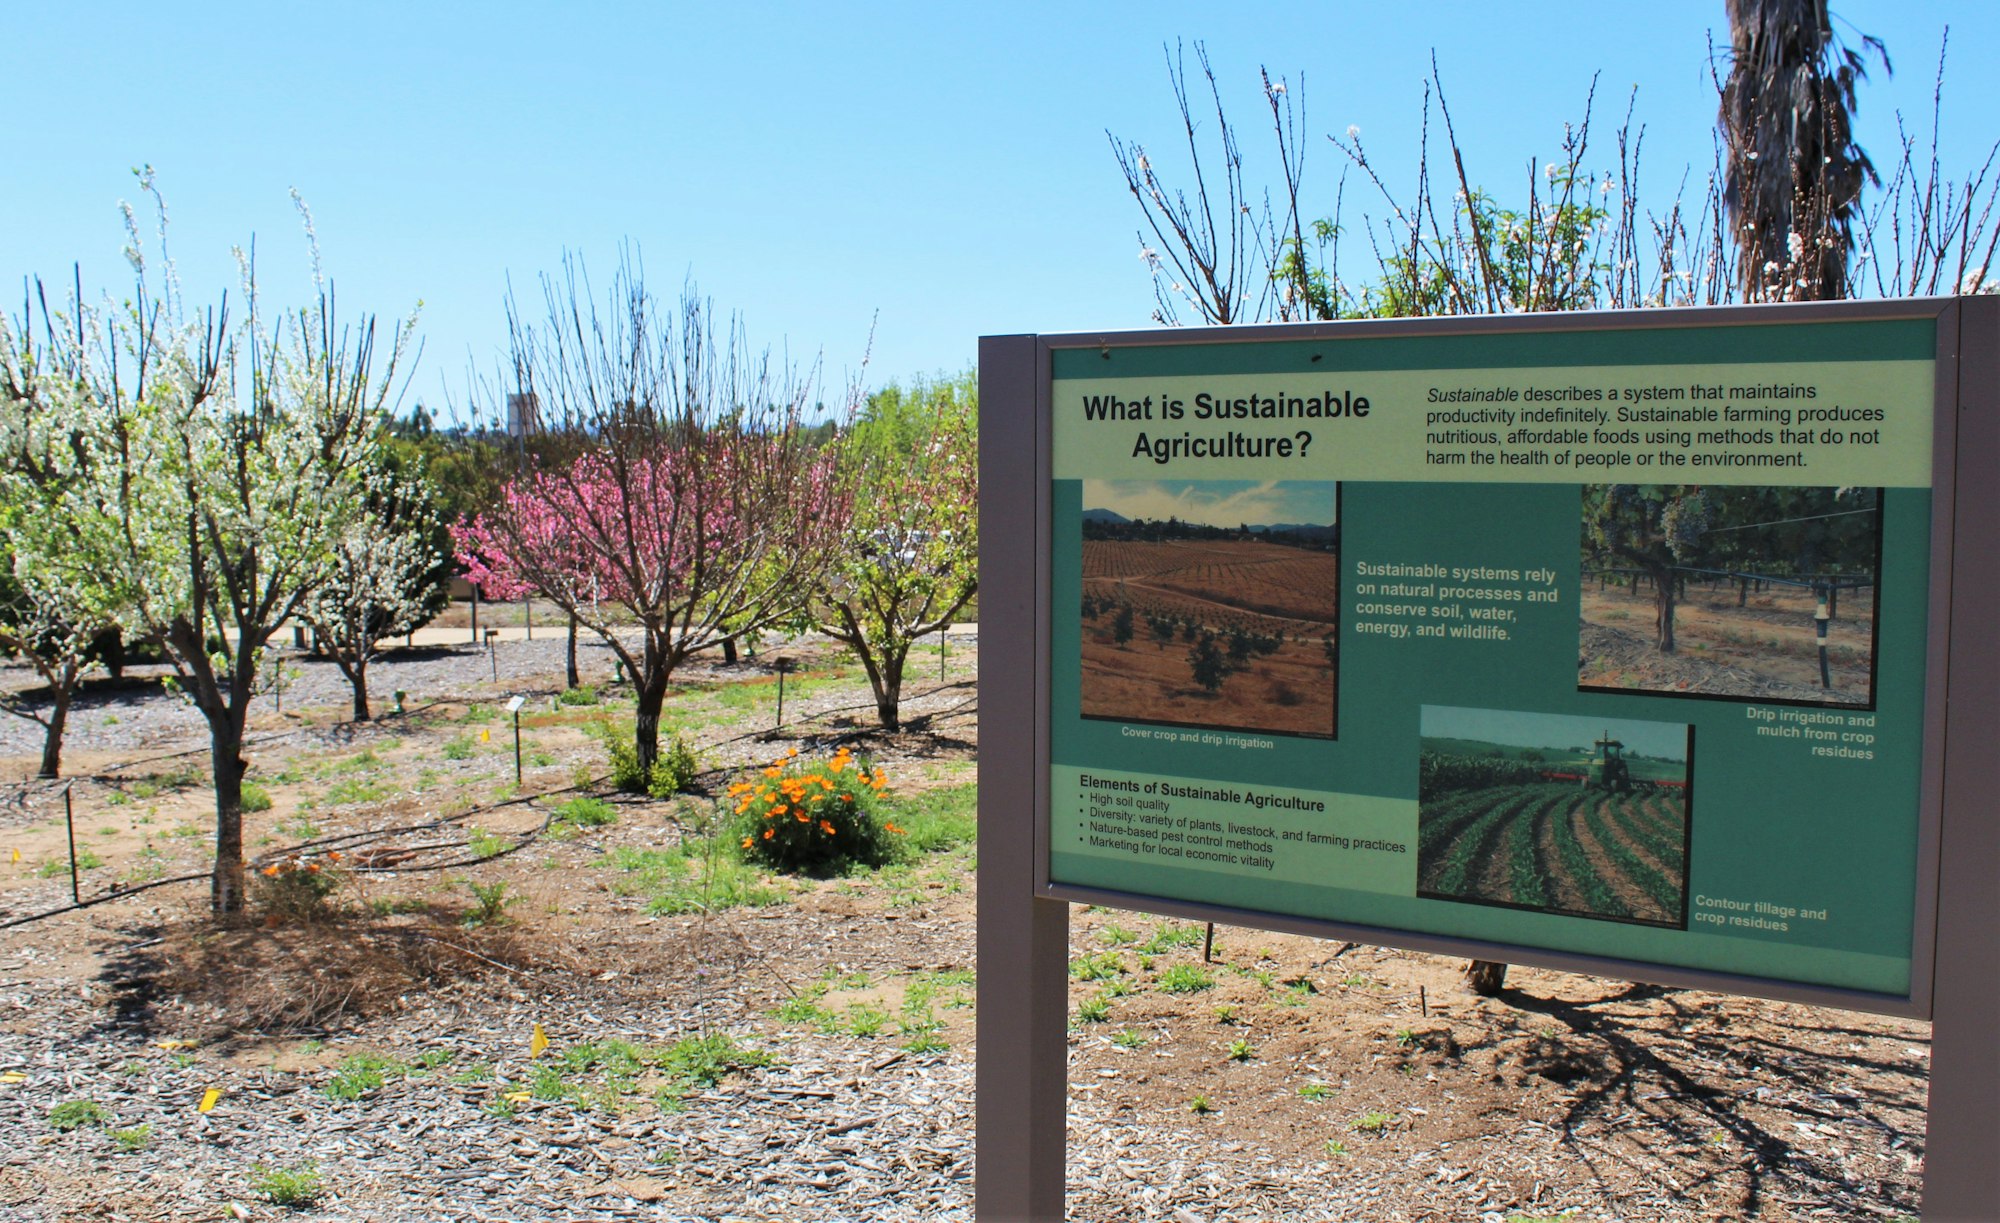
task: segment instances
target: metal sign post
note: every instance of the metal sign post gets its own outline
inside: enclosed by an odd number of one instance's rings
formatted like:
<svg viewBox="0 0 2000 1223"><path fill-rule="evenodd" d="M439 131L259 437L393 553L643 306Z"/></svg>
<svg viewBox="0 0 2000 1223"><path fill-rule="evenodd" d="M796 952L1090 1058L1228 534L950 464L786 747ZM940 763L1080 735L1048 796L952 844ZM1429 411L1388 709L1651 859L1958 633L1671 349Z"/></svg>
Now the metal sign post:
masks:
<svg viewBox="0 0 2000 1223"><path fill-rule="evenodd" d="M512 717L514 737L514 750L516 770L516 781L517 787L523 780L523 771L520 718L520 712L525 703L525 697L516 695L507 704L506 709Z"/></svg>

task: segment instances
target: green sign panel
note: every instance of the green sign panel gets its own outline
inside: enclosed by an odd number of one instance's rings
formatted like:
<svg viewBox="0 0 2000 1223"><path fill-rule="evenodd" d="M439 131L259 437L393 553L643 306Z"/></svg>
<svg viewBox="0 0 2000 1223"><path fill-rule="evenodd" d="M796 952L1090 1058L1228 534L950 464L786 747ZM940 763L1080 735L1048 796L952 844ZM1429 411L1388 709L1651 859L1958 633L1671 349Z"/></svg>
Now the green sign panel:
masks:
<svg viewBox="0 0 2000 1223"><path fill-rule="evenodd" d="M1925 704L1936 322L1920 319L1057 349L1052 358L1048 882L1064 886L1897 996L1911 994Z"/></svg>

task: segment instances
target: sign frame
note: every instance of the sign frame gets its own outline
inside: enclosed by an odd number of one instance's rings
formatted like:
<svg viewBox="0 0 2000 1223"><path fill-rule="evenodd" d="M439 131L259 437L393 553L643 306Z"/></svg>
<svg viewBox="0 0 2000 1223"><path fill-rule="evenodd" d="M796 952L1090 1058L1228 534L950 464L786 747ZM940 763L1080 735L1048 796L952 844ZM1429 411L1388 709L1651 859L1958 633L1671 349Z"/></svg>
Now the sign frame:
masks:
<svg viewBox="0 0 2000 1223"><path fill-rule="evenodd" d="M1060 1219L1068 903L1098 904L1205 921L1934 1021L1932 1121L1925 1196L1926 1218L1974 1217L2000 1197L2000 1045L1985 1031L2000 1002L2000 826L1990 794L2000 791L2000 754L1988 749L2000 720L2000 646L1986 622L2000 600L2000 404L2000 297L1851 302L983 337L980 346L982 596L979 921L979 1218ZM1930 559L1910 991L1895 995L1244 909L1051 881L1049 868L1053 365L1057 351L1229 343L1557 333L1914 319L1936 323Z"/></svg>

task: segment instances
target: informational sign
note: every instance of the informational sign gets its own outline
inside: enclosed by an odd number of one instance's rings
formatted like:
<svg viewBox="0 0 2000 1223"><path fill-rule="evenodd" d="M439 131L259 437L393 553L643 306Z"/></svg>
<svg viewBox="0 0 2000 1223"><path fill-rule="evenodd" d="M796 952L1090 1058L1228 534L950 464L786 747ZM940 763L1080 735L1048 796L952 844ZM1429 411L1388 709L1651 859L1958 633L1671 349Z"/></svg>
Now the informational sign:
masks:
<svg viewBox="0 0 2000 1223"><path fill-rule="evenodd" d="M1047 894L1132 896L1907 999L1926 943L1919 926L1939 329L1933 316L1752 323L1386 335L1364 329L1292 339L1056 347L1048 358Z"/></svg>

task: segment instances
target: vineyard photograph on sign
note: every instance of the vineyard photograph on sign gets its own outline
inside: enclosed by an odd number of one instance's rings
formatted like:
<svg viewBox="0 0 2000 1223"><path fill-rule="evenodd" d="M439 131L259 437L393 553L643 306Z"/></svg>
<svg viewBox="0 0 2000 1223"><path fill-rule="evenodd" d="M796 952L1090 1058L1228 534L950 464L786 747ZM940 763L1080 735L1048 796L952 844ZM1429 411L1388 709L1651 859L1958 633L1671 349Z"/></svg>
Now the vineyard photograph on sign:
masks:
<svg viewBox="0 0 2000 1223"><path fill-rule="evenodd" d="M1692 727L1684 724L1423 705L1418 792L1418 896L1528 909L1547 913L1686 929L1686 868L1690 836Z"/></svg>
<svg viewBox="0 0 2000 1223"><path fill-rule="evenodd" d="M1329 481L1083 481L1080 713L1091 718L1332 738L1336 733L1339 579L1338 483Z"/></svg>
<svg viewBox="0 0 2000 1223"><path fill-rule="evenodd" d="M1581 606L1578 686L1586 690L1652 692L1758 702L1873 708L1876 648L1876 584L1880 566L1881 494L1876 488L1591 485L1581 492Z"/></svg>

